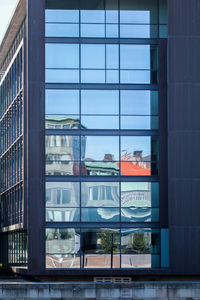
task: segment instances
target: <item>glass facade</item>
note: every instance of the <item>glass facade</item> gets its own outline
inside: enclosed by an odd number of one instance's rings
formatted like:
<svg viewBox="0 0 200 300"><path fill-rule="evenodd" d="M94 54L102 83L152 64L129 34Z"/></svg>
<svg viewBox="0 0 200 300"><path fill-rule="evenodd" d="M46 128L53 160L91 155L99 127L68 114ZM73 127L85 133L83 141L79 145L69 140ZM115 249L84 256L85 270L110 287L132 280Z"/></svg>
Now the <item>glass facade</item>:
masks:
<svg viewBox="0 0 200 300"><path fill-rule="evenodd" d="M159 59L160 47L159 39L167 36L166 0L146 0L136 1L130 0L60 1L46 0L45 25L46 30L45 49L45 70L46 74L45 109L46 151L46 269L124 269L157 268L168 267L164 262L164 247L167 243L167 234L163 234L160 217L160 206L162 201L160 194L160 112Z"/></svg>

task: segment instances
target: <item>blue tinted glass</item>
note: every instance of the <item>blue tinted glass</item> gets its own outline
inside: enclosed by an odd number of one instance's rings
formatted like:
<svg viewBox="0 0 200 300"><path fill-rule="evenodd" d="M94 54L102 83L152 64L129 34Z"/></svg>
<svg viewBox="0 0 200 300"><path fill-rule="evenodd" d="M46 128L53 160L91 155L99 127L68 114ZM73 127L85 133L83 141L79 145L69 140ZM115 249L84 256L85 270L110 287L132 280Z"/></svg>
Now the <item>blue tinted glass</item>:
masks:
<svg viewBox="0 0 200 300"><path fill-rule="evenodd" d="M138 159L140 158L141 161L150 161L151 159L151 137L149 136L122 136L121 139L121 160L125 161L129 160L130 161L138 161L135 159L139 158Z"/></svg>
<svg viewBox="0 0 200 300"><path fill-rule="evenodd" d="M105 24L81 24L81 37L105 37Z"/></svg>
<svg viewBox="0 0 200 300"><path fill-rule="evenodd" d="M118 69L119 67L119 46L117 45L106 45L106 68L109 69Z"/></svg>
<svg viewBox="0 0 200 300"><path fill-rule="evenodd" d="M122 83L145 84L150 84L151 82L151 72L149 71L142 71L138 70L130 71L132 70L126 71L122 71L124 70L120 71L120 82Z"/></svg>
<svg viewBox="0 0 200 300"><path fill-rule="evenodd" d="M53 44L46 44L46 56L45 54L46 62L46 68L79 68L79 45L77 44L55 44L51 43Z"/></svg>
<svg viewBox="0 0 200 300"><path fill-rule="evenodd" d="M85 127L83 128L90 129L119 129L119 117L113 116L82 116L81 119L81 125Z"/></svg>
<svg viewBox="0 0 200 300"><path fill-rule="evenodd" d="M136 10L121 10L120 13L120 23L139 24L149 24L150 22L150 11L146 10L140 10L142 11Z"/></svg>
<svg viewBox="0 0 200 300"><path fill-rule="evenodd" d="M118 83L119 81L119 72L116 70L117 71L113 70L107 70L106 73L106 83Z"/></svg>
<svg viewBox="0 0 200 300"><path fill-rule="evenodd" d="M81 110L82 114L118 114L119 112L119 91L109 90L82 90L81 93Z"/></svg>
<svg viewBox="0 0 200 300"><path fill-rule="evenodd" d="M109 159L109 161L118 161L119 159L119 137L111 136L85 136L87 137L82 137L82 139L84 138L86 142L86 146L82 149L81 148L81 153L82 155L84 150L85 151L83 160L87 160L104 161Z"/></svg>
<svg viewBox="0 0 200 300"><path fill-rule="evenodd" d="M156 128L152 128L151 123L151 117L149 116L122 116L121 119L121 129L142 129L146 130L151 129L158 129Z"/></svg>
<svg viewBox="0 0 200 300"><path fill-rule="evenodd" d="M78 125L80 124L79 115L70 115L60 114L58 115L53 114L49 115L45 115L45 128L48 129L79 129L80 126Z"/></svg>
<svg viewBox="0 0 200 300"><path fill-rule="evenodd" d="M120 25L120 37L127 38L150 38L150 25Z"/></svg>
<svg viewBox="0 0 200 300"><path fill-rule="evenodd" d="M105 11L103 10L82 10L80 11L81 17L81 23L105 23Z"/></svg>
<svg viewBox="0 0 200 300"><path fill-rule="evenodd" d="M121 90L120 96L121 98L121 114L124 115L124 114L129 115L151 115L151 91L129 90Z"/></svg>
<svg viewBox="0 0 200 300"><path fill-rule="evenodd" d="M119 222L119 208L107 208L102 207L98 208L82 208L81 211L81 220L84 222Z"/></svg>
<svg viewBox="0 0 200 300"><path fill-rule="evenodd" d="M105 45L96 44L82 44L81 47L81 68L92 69L105 69Z"/></svg>
<svg viewBox="0 0 200 300"><path fill-rule="evenodd" d="M50 82L65 83L78 83L79 81L79 71L77 70L65 70L59 69L61 70L56 70L52 69L54 70L46 70L46 82Z"/></svg>
<svg viewBox="0 0 200 300"><path fill-rule="evenodd" d="M120 48L120 65L121 69L150 69L150 45L121 45Z"/></svg>
<svg viewBox="0 0 200 300"><path fill-rule="evenodd" d="M77 24L46 24L45 27L45 33L46 37L78 37L79 35L79 25Z"/></svg>
<svg viewBox="0 0 200 300"><path fill-rule="evenodd" d="M106 23L118 23L118 11L116 10L106 10Z"/></svg>
<svg viewBox="0 0 200 300"><path fill-rule="evenodd" d="M105 71L103 70L82 70L81 73L81 82L84 83L105 83Z"/></svg>
<svg viewBox="0 0 200 300"><path fill-rule="evenodd" d="M79 21L79 11L77 10L65 10L63 9L59 10L53 9L49 9L51 10L45 10L45 22L56 22L69 23L67 22L74 23L78 23Z"/></svg>
<svg viewBox="0 0 200 300"><path fill-rule="evenodd" d="M112 24L106 24L106 37L114 37L112 38L118 37L118 25Z"/></svg>
<svg viewBox="0 0 200 300"><path fill-rule="evenodd" d="M79 91L77 90L46 90L46 114L78 114L79 112Z"/></svg>
<svg viewBox="0 0 200 300"><path fill-rule="evenodd" d="M157 208L139 208L132 207L128 208L122 208L121 211L121 221L124 222L158 222L159 220L159 209Z"/></svg>

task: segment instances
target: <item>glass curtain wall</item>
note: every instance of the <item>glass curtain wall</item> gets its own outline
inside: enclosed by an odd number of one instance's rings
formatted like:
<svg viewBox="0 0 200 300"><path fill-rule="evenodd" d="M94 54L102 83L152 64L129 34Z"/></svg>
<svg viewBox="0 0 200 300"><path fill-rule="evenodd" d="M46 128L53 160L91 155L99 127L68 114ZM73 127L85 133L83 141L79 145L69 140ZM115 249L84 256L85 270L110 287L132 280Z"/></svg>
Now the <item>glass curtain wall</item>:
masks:
<svg viewBox="0 0 200 300"><path fill-rule="evenodd" d="M159 166L160 157L159 126L160 111L159 98L159 67L158 63L159 39L167 36L166 0L160 0L73 0L46 0L45 22L46 34L46 60L45 64L46 78L45 110L46 146L46 269L127 268L162 268L162 244L168 242L160 227Z"/></svg>

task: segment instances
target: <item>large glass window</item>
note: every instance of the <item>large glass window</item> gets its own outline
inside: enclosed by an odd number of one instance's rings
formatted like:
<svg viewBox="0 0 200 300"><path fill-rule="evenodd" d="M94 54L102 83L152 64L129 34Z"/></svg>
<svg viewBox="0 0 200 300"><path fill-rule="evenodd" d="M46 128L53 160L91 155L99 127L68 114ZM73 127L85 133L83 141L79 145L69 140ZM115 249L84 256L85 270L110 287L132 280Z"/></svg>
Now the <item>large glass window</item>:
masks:
<svg viewBox="0 0 200 300"><path fill-rule="evenodd" d="M97 37L111 37L115 38L119 37L119 31L121 38L149 38L166 37L167 31L167 13L166 0L143 0L139 1L123 0L120 1L120 7L118 7L118 0L94 1L86 1L78 3L78 1L74 1L74 4L68 2L72 1L65 1L57 0L55 5L51 1L47 0L46 3L46 37ZM79 19L80 21L80 32L79 29Z"/></svg>
<svg viewBox="0 0 200 300"><path fill-rule="evenodd" d="M121 229L101 228L88 228L80 230L79 228L46 228L46 268L52 268L50 269L61 268L69 269L72 268L91 268L95 269L102 268L139 268L143 269L156 268L160 268L160 261L166 254L163 248L160 249L160 245L164 241L164 237L160 235L160 229L142 228L125 228Z"/></svg>
<svg viewBox="0 0 200 300"><path fill-rule="evenodd" d="M62 83L116 83L139 84L146 84L157 83L157 48L149 45L139 45L123 44L119 46L118 44L81 44L80 48L78 44L60 44L50 43L46 45L46 82L51 83L55 82ZM81 70L81 78L79 78L79 67ZM81 57L81 64L79 63L79 56ZM119 77L119 66L120 68L120 80Z"/></svg>

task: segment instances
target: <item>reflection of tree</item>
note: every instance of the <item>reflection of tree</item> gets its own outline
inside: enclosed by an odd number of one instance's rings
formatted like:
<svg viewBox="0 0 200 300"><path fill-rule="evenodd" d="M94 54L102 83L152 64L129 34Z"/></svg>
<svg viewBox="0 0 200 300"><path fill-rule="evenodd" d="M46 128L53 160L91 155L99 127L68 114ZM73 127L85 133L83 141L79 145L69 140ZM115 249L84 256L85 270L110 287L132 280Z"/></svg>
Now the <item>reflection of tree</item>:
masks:
<svg viewBox="0 0 200 300"><path fill-rule="evenodd" d="M101 242L101 246L103 254L104 253L110 253L112 251L114 253L119 253L119 235L115 233L107 232L102 232L97 234Z"/></svg>
<svg viewBox="0 0 200 300"><path fill-rule="evenodd" d="M135 233L133 238L133 242L132 246L133 248L133 252L137 254L143 254L149 252L147 249L148 249L148 244L144 236L144 233Z"/></svg>

